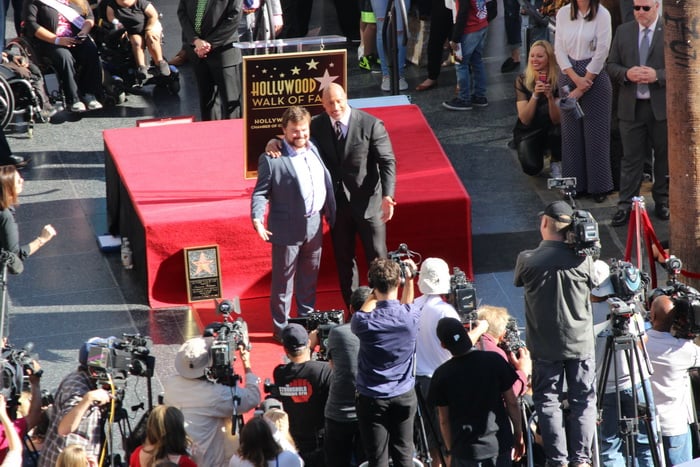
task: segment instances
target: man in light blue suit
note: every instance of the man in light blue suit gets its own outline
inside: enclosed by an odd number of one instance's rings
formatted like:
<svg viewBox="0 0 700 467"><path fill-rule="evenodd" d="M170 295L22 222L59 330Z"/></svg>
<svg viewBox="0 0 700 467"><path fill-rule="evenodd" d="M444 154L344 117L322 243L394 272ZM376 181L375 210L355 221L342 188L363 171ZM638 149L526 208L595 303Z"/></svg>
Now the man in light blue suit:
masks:
<svg viewBox="0 0 700 467"><path fill-rule="evenodd" d="M331 227L335 221L336 204L330 174L324 165L316 147L310 141L310 113L302 107L295 106L287 109L282 116L282 129L284 134L281 157L274 158L264 153L259 157L257 182L251 199L251 214L253 225L260 238L272 244L272 272L270 306L273 320L274 335L278 339L289 318L292 292L295 291L298 316L304 316L315 309L316 288L322 248L322 216ZM269 210L266 228L263 216L269 203Z"/></svg>

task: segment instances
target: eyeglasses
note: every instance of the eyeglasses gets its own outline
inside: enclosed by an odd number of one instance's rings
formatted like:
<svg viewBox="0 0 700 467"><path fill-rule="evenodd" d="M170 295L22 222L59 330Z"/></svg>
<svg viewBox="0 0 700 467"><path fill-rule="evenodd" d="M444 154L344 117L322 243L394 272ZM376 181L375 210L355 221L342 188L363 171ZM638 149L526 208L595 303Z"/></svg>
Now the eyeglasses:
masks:
<svg viewBox="0 0 700 467"><path fill-rule="evenodd" d="M633 7L635 11L643 10L646 12L650 11L652 7L650 6L644 6L634 5L634 7Z"/></svg>

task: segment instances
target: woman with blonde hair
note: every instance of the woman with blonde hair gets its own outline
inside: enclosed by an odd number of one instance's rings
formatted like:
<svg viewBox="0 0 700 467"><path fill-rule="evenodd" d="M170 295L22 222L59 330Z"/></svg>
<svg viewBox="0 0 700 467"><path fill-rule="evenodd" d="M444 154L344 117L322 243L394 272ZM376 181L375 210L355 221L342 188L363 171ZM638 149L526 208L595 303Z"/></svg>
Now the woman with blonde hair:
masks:
<svg viewBox="0 0 700 467"><path fill-rule="evenodd" d="M270 423L273 428L273 436L279 445L285 450L294 452L298 452L294 441L289 430L289 419L288 415L284 410L277 408L273 408L266 411L262 417Z"/></svg>
<svg viewBox="0 0 700 467"><path fill-rule="evenodd" d="M79 445L69 445L58 456L56 463L56 467L97 467L97 461L92 456L88 456L84 447Z"/></svg>
<svg viewBox="0 0 700 467"><path fill-rule="evenodd" d="M515 84L518 119L513 130L513 139L523 171L529 175L537 175L542 171L546 152L550 153L550 168L552 177L557 178L562 176L561 165L561 134L557 84L559 72L552 45L544 40L538 40L532 44L529 52L528 63L524 73L517 77Z"/></svg>
<svg viewBox="0 0 700 467"><path fill-rule="evenodd" d="M175 407L160 405L154 408L148 418L146 433L146 441L131 454L129 467L153 467L163 460L168 460L182 467L196 467L196 463L189 457L188 452L190 441L185 431L184 424L184 417L181 411Z"/></svg>

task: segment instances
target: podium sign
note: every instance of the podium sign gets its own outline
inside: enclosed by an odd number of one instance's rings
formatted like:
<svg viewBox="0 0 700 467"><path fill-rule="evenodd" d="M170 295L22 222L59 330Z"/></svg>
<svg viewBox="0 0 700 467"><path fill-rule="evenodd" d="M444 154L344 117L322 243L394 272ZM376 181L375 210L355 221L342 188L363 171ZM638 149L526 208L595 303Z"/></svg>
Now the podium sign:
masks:
<svg viewBox="0 0 700 467"><path fill-rule="evenodd" d="M346 50L335 50L277 54L243 57L243 113L245 129L245 178L256 178L258 159L268 141L276 135L281 134L281 116L288 107L296 105L305 107L313 116L323 111L322 100L323 90L332 82L346 88Z"/></svg>
<svg viewBox="0 0 700 467"><path fill-rule="evenodd" d="M192 247L183 249L184 253L188 302L193 302L207 300L215 298L221 298L222 294L221 273L219 250L218 245L208 245L210 246Z"/></svg>

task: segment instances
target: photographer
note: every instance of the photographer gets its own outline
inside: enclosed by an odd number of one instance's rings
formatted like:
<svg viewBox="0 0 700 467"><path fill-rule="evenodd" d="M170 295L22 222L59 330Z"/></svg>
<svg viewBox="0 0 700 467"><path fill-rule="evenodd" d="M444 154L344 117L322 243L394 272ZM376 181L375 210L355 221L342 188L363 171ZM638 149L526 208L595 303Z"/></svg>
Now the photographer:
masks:
<svg viewBox="0 0 700 467"><path fill-rule="evenodd" d="M42 398L40 380L42 372L38 363L34 359L31 363L31 369L25 367L24 372L29 378L31 393L31 400L28 411L24 417L16 417L16 408L11 405L17 401L5 399L8 413L11 419L10 423L14 430L22 440L26 434L38 424L42 415ZM5 431L5 427L0 425L0 464L5 461L6 456L11 448L11 435ZM10 388L10 390L20 389L22 388Z"/></svg>
<svg viewBox="0 0 700 467"><path fill-rule="evenodd" d="M107 418L103 407L110 403L112 397L108 391L97 387L97 381L89 375L87 362L90 348L108 345L107 341L100 338L92 338L81 345L79 352L79 368L65 377L61 382L54 397L54 403L50 415L50 423L39 460L39 467L54 467L59 456L65 447L72 445L78 445L84 447L89 457L99 458L103 440L103 432L104 424Z"/></svg>
<svg viewBox="0 0 700 467"><path fill-rule="evenodd" d="M532 362L530 357L530 353L526 347L521 347L515 352L507 352L502 347L505 338L507 334L507 326L508 322L511 317L506 308L485 305L480 307L477 311L479 319L488 322L488 329L482 336L476 346L482 350L495 352L502 356L504 360L510 363L516 371L518 378L514 383L512 388L516 398L525 394L529 388L528 382L532 374Z"/></svg>
<svg viewBox="0 0 700 467"><path fill-rule="evenodd" d="M631 452L631 448L624 445L631 438L621 436L620 418L634 420L637 425L634 429L634 442L635 464L641 467L653 465L652 447L647 431L647 427L639 412L639 406L648 406L651 421L657 417L647 367L643 363L641 370L636 364L636 360L632 354L635 386L633 391L629 364L623 349L615 351L613 346L614 360L610 360L604 394L598 394L598 399L602 398L602 409L599 426L600 458L603 465L621 465L627 462L626 452ZM591 296L596 338L596 371L599 382L603 377L605 354L608 342L612 345L615 335L621 334L620 326L622 322L614 323L613 312L606 299L618 296L612 283L610 267L605 261L595 260L596 281L600 284L591 290ZM643 317L640 313L635 313L628 319L629 335L640 339L645 338ZM617 403L618 397L620 402L619 411ZM644 395L649 394L649 401Z"/></svg>
<svg viewBox="0 0 700 467"><path fill-rule="evenodd" d="M323 466L322 436L325 419L324 412L330 386L331 368L327 362L312 361L308 332L299 324L293 323L286 326L281 333L282 342L286 355L290 362L276 367L273 372L273 378L279 394L274 394L282 403L290 418L290 432L306 467Z"/></svg>
<svg viewBox="0 0 700 467"><path fill-rule="evenodd" d="M358 466L366 459L360 436L355 404L357 365L359 346L359 340L351 331L350 322L331 328L327 342L327 353L332 372L329 394L325 408L325 438L324 447L326 467L345 467L351 465L353 456ZM370 287L362 286L353 291L350 298L350 317L361 308L371 292Z"/></svg>
<svg viewBox="0 0 700 467"><path fill-rule="evenodd" d="M360 432L369 462L369 466L386 465L390 452L394 467L413 467L413 425L417 402L414 389L415 381L413 373L417 326L421 309L412 304L414 297L414 279L417 268L411 259L402 262L403 268L397 262L384 258L377 258L371 262L368 273L369 285L374 289L361 309L352 316L351 329L359 339L358 370L356 383L358 395L357 410ZM397 301L402 269L405 281L401 302Z"/></svg>
<svg viewBox="0 0 700 467"><path fill-rule="evenodd" d="M533 360L532 391L543 440L547 463L555 465L569 464L574 467L591 464L591 448L595 434L596 408L593 323L590 301L590 290L593 285L593 259L588 255L580 256L566 241L567 233L572 227L574 211L564 200L548 204L541 214L540 225L541 242L536 249L523 251L518 256L514 273L514 286L524 288L527 345ZM564 420L561 404L564 394L564 380L568 385L568 397L570 416Z"/></svg>
<svg viewBox="0 0 700 467"><path fill-rule="evenodd" d="M194 457L198 465L214 467L225 467L233 453L233 443L229 435L231 431L230 423L233 414L241 415L256 407L260 401L259 378L253 374L250 364L250 354L245 348L239 347L239 356L245 372L245 388L239 388L234 377L235 386L229 386L212 381L207 376L212 366L211 349L213 338L198 337L186 341L180 348L175 357L174 365L179 375L174 375L164 381L164 403L179 408L185 416L187 434L192 438L194 445Z"/></svg>
<svg viewBox="0 0 700 467"><path fill-rule="evenodd" d="M654 367L654 373L650 376L653 394L658 410L666 463L669 466L692 460L692 444L689 424L693 421L693 404L691 399L689 369L700 365L700 348L693 341L675 338L671 333L677 307L684 306L665 295L660 295L652 303L650 314L652 328L648 332L647 350Z"/></svg>
<svg viewBox="0 0 700 467"><path fill-rule="evenodd" d="M423 295L414 301L414 305L420 309L420 315L416 345L416 387L422 397L426 398L428 393L432 376L435 369L451 357L449 351L442 347L436 333L437 324L441 318L448 317L459 319L459 315L452 305L445 301L443 297L450 293L450 274L449 267L445 261L439 258L427 258L422 262L419 276L418 285L420 291ZM442 443L438 425L437 410L434 405L428 405L427 410L422 413L429 419L425 421L427 441L434 467L440 465L439 447ZM480 322L478 326L468 333L472 343L476 342L487 327L486 322Z"/></svg>
<svg viewBox="0 0 700 467"><path fill-rule="evenodd" d="M428 399L438 407L440 426L447 450L451 457L451 466L498 467L511 466L513 460L520 460L524 451L521 413L512 386L518 377L512 367L499 356L492 352L475 351L465 329L459 320L452 318L443 318L438 322L436 333L443 346L452 353L452 358L437 368L432 379ZM475 375L480 379L475 385Z"/></svg>

